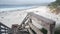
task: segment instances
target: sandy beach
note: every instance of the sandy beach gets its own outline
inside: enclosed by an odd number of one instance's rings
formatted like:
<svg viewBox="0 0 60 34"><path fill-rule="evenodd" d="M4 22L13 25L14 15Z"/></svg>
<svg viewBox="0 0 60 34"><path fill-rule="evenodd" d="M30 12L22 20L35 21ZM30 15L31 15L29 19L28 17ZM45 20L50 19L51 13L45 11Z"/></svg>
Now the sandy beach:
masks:
<svg viewBox="0 0 60 34"><path fill-rule="evenodd" d="M56 20L56 27L59 27L60 23L60 14L56 15L56 14L50 12L49 8L46 6L40 6L38 7L29 9L23 10L12 10L14 11L10 10L12 11L0 12L0 22L1 22L8 26L9 27L11 27L12 24L19 24L20 25L23 20L29 11L30 12L34 12L34 13L44 17L50 19L54 20L55 22ZM36 25L38 28L40 27ZM35 22L34 24L36 24Z"/></svg>

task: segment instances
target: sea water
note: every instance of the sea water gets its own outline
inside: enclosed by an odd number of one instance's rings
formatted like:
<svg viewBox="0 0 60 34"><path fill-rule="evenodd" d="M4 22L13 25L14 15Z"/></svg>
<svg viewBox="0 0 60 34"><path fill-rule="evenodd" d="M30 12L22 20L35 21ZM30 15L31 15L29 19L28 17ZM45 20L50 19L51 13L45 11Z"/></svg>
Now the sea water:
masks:
<svg viewBox="0 0 60 34"><path fill-rule="evenodd" d="M0 12L5 11L13 10L22 9L28 9L34 7L36 6L26 6L14 5L0 5Z"/></svg>

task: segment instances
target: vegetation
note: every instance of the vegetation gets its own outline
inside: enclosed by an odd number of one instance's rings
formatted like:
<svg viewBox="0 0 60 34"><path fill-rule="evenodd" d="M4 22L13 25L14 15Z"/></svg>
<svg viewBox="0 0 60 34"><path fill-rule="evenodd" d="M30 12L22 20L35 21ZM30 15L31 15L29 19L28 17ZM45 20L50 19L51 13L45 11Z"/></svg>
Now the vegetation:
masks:
<svg viewBox="0 0 60 34"><path fill-rule="evenodd" d="M56 34L60 34L60 30L56 30L55 33Z"/></svg>
<svg viewBox="0 0 60 34"><path fill-rule="evenodd" d="M56 1L51 3L51 4L48 5L50 9L52 12L53 13L59 14L60 12L60 0L56 0Z"/></svg>
<svg viewBox="0 0 60 34"><path fill-rule="evenodd" d="M43 28L39 30L42 32L44 33L42 34L47 34L47 30Z"/></svg>
<svg viewBox="0 0 60 34"><path fill-rule="evenodd" d="M43 28L39 30L44 34L47 34L48 31L45 29ZM54 34L60 34L60 30L59 29L55 29L55 30Z"/></svg>

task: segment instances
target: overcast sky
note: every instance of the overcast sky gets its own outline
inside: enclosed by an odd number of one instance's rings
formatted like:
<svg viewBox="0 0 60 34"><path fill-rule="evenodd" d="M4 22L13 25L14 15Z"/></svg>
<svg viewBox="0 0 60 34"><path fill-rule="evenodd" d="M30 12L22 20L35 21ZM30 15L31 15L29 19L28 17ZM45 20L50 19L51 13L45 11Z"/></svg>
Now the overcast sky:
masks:
<svg viewBox="0 0 60 34"><path fill-rule="evenodd" d="M36 4L45 3L49 3L54 1L56 0L0 0L0 4L16 4L14 5L19 4L21 5L22 4Z"/></svg>

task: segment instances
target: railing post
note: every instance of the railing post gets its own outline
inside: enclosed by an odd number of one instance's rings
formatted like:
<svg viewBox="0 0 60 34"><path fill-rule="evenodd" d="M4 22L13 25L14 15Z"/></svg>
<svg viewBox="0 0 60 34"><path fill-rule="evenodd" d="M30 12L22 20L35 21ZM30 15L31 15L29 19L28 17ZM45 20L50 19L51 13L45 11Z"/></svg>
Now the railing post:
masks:
<svg viewBox="0 0 60 34"><path fill-rule="evenodd" d="M50 25L50 29L49 29L47 34L54 34L55 24L56 23L54 23Z"/></svg>
<svg viewBox="0 0 60 34"><path fill-rule="evenodd" d="M29 22L32 23L32 19L30 17Z"/></svg>
<svg viewBox="0 0 60 34"><path fill-rule="evenodd" d="M1 23L0 25L0 34L1 34Z"/></svg>
<svg viewBox="0 0 60 34"><path fill-rule="evenodd" d="M7 33L5 28L5 34Z"/></svg>

